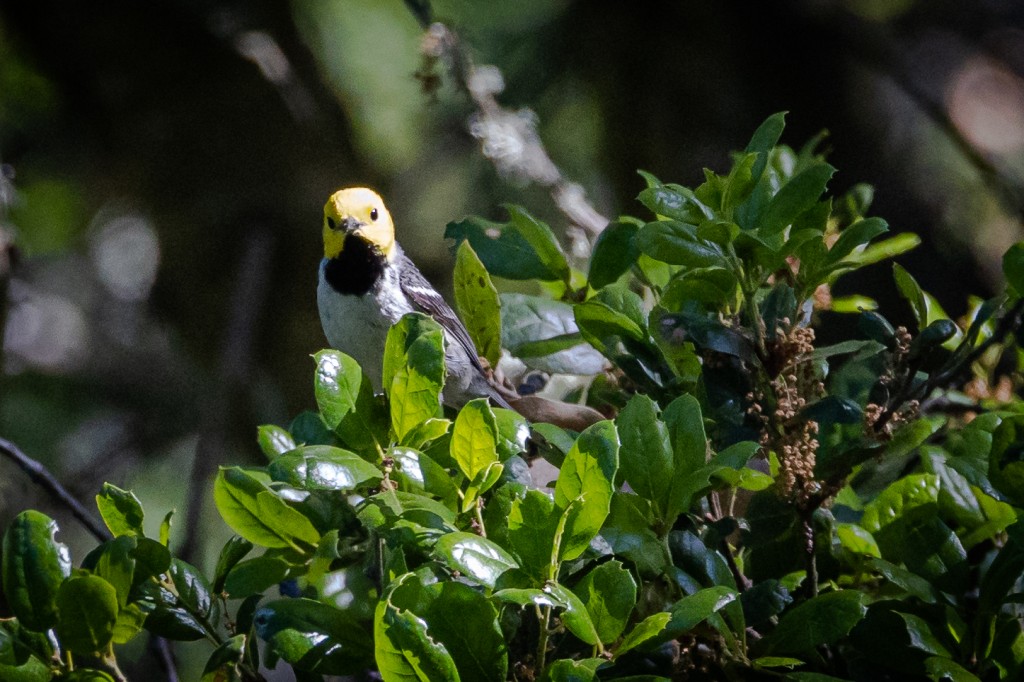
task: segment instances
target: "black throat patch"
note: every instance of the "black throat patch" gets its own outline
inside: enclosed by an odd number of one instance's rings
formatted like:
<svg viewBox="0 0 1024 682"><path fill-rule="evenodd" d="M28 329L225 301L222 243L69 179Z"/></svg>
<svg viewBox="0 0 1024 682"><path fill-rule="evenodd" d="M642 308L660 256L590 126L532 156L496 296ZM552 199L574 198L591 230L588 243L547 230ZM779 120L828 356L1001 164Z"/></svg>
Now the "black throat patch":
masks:
<svg viewBox="0 0 1024 682"><path fill-rule="evenodd" d="M327 283L340 294L361 296L369 292L382 276L386 263L386 258L378 249L359 237L348 235L341 253L337 256L328 260L324 272Z"/></svg>

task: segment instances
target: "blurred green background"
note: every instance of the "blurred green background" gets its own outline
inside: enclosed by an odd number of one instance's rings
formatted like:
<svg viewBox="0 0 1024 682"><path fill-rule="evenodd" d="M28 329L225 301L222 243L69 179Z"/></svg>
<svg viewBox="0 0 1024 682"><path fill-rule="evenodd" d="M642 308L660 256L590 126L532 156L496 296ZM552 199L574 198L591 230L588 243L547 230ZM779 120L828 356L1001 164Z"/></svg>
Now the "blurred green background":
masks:
<svg viewBox="0 0 1024 682"><path fill-rule="evenodd" d="M195 456L208 463L256 461L255 425L285 422L312 403L310 355L324 344L314 303L321 205L332 190L352 183L374 186L387 198L405 248L433 282L446 288L453 261L442 236L446 223L470 213L503 220L502 202L518 202L562 231L567 226L545 191L500 177L466 129L473 104L446 80L430 95L418 79L422 27L402 0L303 0L268 2L22 0L0 3L0 158L4 165L0 232L14 238L18 257L7 288L0 382L0 433L45 463L87 504L104 480L135 490L147 506L153 530L167 509L178 508L175 542L181 542L187 488L209 483L189 480ZM827 128L837 193L861 181L876 185L874 209L896 230L922 233L925 245L901 260L953 315L963 312L967 293L990 294L999 287L999 257L1024 231L1024 4L1017 0L817 0L622 3L610 0L436 1L432 14L460 33L478 64L495 64L505 76L504 106L533 110L549 154L604 215L639 214L640 167L671 183L699 184L702 166L721 169L766 115L790 110L784 142L797 146ZM57 517L77 562L92 542L9 462L0 461L0 523L29 505ZM886 268L878 267L873 279L855 283L896 319L901 315ZM227 531L208 508L199 539L220 540ZM209 567L201 546L195 562Z"/></svg>

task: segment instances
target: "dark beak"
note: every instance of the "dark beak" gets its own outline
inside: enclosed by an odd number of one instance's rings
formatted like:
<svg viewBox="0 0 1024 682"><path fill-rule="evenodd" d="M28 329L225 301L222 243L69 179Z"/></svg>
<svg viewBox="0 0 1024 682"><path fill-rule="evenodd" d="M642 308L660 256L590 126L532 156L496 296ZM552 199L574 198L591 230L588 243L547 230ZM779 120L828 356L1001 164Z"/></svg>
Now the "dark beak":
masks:
<svg viewBox="0 0 1024 682"><path fill-rule="evenodd" d="M347 233L351 233L363 225L363 223L350 216L342 218L340 225L341 229Z"/></svg>

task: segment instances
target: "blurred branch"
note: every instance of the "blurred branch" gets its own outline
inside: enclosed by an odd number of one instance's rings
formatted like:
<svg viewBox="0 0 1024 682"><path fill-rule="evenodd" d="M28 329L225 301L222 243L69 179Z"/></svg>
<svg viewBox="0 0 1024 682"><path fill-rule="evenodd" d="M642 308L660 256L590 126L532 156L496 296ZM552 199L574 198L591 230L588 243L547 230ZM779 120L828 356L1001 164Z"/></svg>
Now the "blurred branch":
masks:
<svg viewBox="0 0 1024 682"><path fill-rule="evenodd" d="M97 521L92 515L58 480L46 467L39 462L29 457L13 443L0 437L0 454L12 460L29 476L32 481L47 491L53 499L61 505L67 508L98 541L103 542L110 540L112 536L103 524Z"/></svg>
<svg viewBox="0 0 1024 682"><path fill-rule="evenodd" d="M845 31L854 54L864 64L887 76L953 143L970 165L974 167L995 193L1006 209L1013 215L1024 216L1024 185L1004 171L969 140L956 125L943 103L932 96L909 75L905 49L898 40L887 32L885 28L847 15L847 21L837 22Z"/></svg>
<svg viewBox="0 0 1024 682"><path fill-rule="evenodd" d="M524 184L532 183L548 189L556 206L574 225L582 227L592 238L601 233L610 221L590 204L582 187L566 178L549 156L537 132L537 115L527 108L514 111L503 107L496 98L504 89L504 80L499 68L490 65L476 66L459 36L445 24L438 22L427 25L430 8L421 1L406 0L406 4L426 28L421 50L425 60L424 67L418 75L428 90L438 86L438 78L432 74L436 62L443 63L457 86L469 96L476 108L469 118L469 133L480 141L482 154L490 160L501 175Z"/></svg>
<svg viewBox="0 0 1024 682"><path fill-rule="evenodd" d="M228 444L228 428L234 405L248 375L251 364L255 329L266 293L272 261L272 234L268 224L254 224L245 231L244 250L238 264L235 288L230 299L229 318L221 353L220 366L216 383L209 395L191 472L186 515L186 535L179 553L182 559L191 561L202 533L201 526L201 512L208 493L206 485L223 456Z"/></svg>

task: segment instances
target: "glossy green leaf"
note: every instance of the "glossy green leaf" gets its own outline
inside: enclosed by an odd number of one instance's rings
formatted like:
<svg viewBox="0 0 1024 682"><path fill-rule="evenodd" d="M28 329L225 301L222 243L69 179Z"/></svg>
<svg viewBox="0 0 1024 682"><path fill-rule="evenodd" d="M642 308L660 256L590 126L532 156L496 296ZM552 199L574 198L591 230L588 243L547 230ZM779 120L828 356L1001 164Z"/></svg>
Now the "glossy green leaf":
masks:
<svg viewBox="0 0 1024 682"><path fill-rule="evenodd" d="M600 529L608 514L618 465L619 437L612 421L601 421L591 426L581 433L562 465L555 488L554 502L559 509L569 512L560 557L565 561L575 558L583 552Z"/></svg>
<svg viewBox="0 0 1024 682"><path fill-rule="evenodd" d="M3 536L2 579L3 590L6 602L23 627L40 632L50 629L57 621L57 597L62 581L70 575L71 561L67 546L54 540L58 527L56 521L37 511L28 510L16 515Z"/></svg>
<svg viewBox="0 0 1024 682"><path fill-rule="evenodd" d="M899 612L894 613L903 620L909 640L910 648L934 655L950 658L950 653L933 632L928 622L924 619L914 614Z"/></svg>
<svg viewBox="0 0 1024 682"><path fill-rule="evenodd" d="M702 413L698 401L692 395L682 395L667 406L662 415L662 419L666 423L673 449L674 468L666 511L666 519L672 519L687 511L691 489L690 476L706 464L708 451L706 435L704 430Z"/></svg>
<svg viewBox="0 0 1024 682"><path fill-rule="evenodd" d="M494 588L497 578L507 570L519 567L517 561L497 544L483 537L469 533L459 532L445 535L435 544L434 551L449 567L459 571L464 575L477 582L490 588Z"/></svg>
<svg viewBox="0 0 1024 682"><path fill-rule="evenodd" d="M702 589L693 594L683 597L671 607L670 613L671 617L665 628L666 634L676 637L687 632L736 600L738 596L737 592L729 587L721 585Z"/></svg>
<svg viewBox="0 0 1024 682"><path fill-rule="evenodd" d="M453 281L456 307L481 357L485 357L492 367L496 367L501 354L501 330L500 301L496 290L486 269L468 241L464 241L458 246Z"/></svg>
<svg viewBox="0 0 1024 682"><path fill-rule="evenodd" d="M584 604L601 642L606 643L614 642L624 631L637 599L637 585L631 573L623 567L621 562L613 560L599 565L584 576L572 589Z"/></svg>
<svg viewBox="0 0 1024 682"><path fill-rule="evenodd" d="M275 425L260 425L257 430L257 441L260 448L263 453L268 459L272 459L277 456L295 448L296 444L291 434L283 428Z"/></svg>
<svg viewBox="0 0 1024 682"><path fill-rule="evenodd" d="M508 534L511 547L518 556L522 567L533 576L540 579L547 578L553 555L559 548L555 547L555 537L561 512L549 496L538 490L528 490L524 497L514 500L508 519Z"/></svg>
<svg viewBox="0 0 1024 682"><path fill-rule="evenodd" d="M864 594L853 590L840 590L815 597L786 612L781 618L777 627L766 639L767 653L798 655L813 651L818 646L834 644L848 633L867 613Z"/></svg>
<svg viewBox="0 0 1024 682"><path fill-rule="evenodd" d="M329 429L334 430L345 416L355 409L363 377L363 373L357 362L349 356L337 350L322 350L314 355L316 366L314 382L314 393L322 418Z"/></svg>
<svg viewBox="0 0 1024 682"><path fill-rule="evenodd" d="M304 490L323 490L350 491L375 485L384 477L378 468L351 452L331 446L314 445L305 446L275 458L267 467L267 471L274 481L282 482Z"/></svg>
<svg viewBox="0 0 1024 682"><path fill-rule="evenodd" d="M641 496L655 503L657 509L664 513L668 504L668 493L671 487L675 465L675 457L667 426L660 420L657 406L647 395L635 394L616 418L616 428L621 440L620 457L622 474L633 490Z"/></svg>
<svg viewBox="0 0 1024 682"><path fill-rule="evenodd" d="M758 153L758 158L751 171L751 177L755 183L760 179L768 162L771 150L778 142L785 127L785 118L786 112L778 112L768 117L756 130L744 151Z"/></svg>
<svg viewBox="0 0 1024 682"><path fill-rule="evenodd" d="M78 575L67 579L60 587L56 600L59 616L56 627L61 644L72 652L85 655L97 653L105 649L112 640L118 613L117 593L114 587L100 577L91 575Z"/></svg>
<svg viewBox="0 0 1024 682"><path fill-rule="evenodd" d="M100 493L96 497L97 506L105 524L114 536L125 535L144 535L143 525L144 513L140 500L131 491L123 490L105 482Z"/></svg>
<svg viewBox="0 0 1024 682"><path fill-rule="evenodd" d="M856 524L848 523L841 523L836 525L836 534L841 546L847 551L856 556L864 556L882 558L876 541L869 531Z"/></svg>
<svg viewBox="0 0 1024 682"><path fill-rule="evenodd" d="M560 274L550 269L524 234L512 224L495 223L474 217L470 217L458 222L452 222L447 225L444 236L447 239L454 239L459 243L468 241L486 268L488 272L495 276L514 280L543 280L548 281L560 279Z"/></svg>
<svg viewBox="0 0 1024 682"><path fill-rule="evenodd" d="M288 575L291 567L287 561L280 557L269 555L257 557L242 561L235 565L226 576L223 589L231 598L238 599L254 594L259 594L283 581Z"/></svg>
<svg viewBox="0 0 1024 682"><path fill-rule="evenodd" d="M649 616L639 623L626 635L621 643L615 650L615 659L629 651L654 638L660 634L672 619L672 614L668 612L659 612Z"/></svg>
<svg viewBox="0 0 1024 682"><path fill-rule="evenodd" d="M823 266L827 268L834 266L851 254L856 249L866 245L874 238L888 231L888 224L880 218L866 218L858 221L843 230L838 238L829 250L828 254L824 261Z"/></svg>
<svg viewBox="0 0 1024 682"><path fill-rule="evenodd" d="M676 221L697 223L714 217L714 212L706 205L697 198L692 190L678 185L666 185L658 183L650 186L638 195L638 200L656 214Z"/></svg>
<svg viewBox="0 0 1024 682"><path fill-rule="evenodd" d="M802 214L815 206L836 169L827 163L816 163L799 172L781 187L777 194L769 201L761 221L757 227L760 232L769 235L776 234L792 223Z"/></svg>
<svg viewBox="0 0 1024 682"><path fill-rule="evenodd" d="M598 679L596 671L600 666L607 664L606 660L598 657L580 660L560 659L553 661L547 670L545 680L552 682L594 682Z"/></svg>
<svg viewBox="0 0 1024 682"><path fill-rule="evenodd" d="M938 682L979 682L979 678L948 657L938 656L933 656L928 658L924 662L925 670L931 680Z"/></svg>
<svg viewBox="0 0 1024 682"><path fill-rule="evenodd" d="M910 305L919 329L921 329L927 325L929 316L928 311L928 303L924 293L915 279L903 268L897 264L893 264L894 279L901 295Z"/></svg>
<svg viewBox="0 0 1024 682"><path fill-rule="evenodd" d="M640 227L636 223L623 221L610 223L601 233L595 243L589 266L588 280L591 287L598 289L614 282L634 264L639 254L639 250L635 243L635 237Z"/></svg>
<svg viewBox="0 0 1024 682"><path fill-rule="evenodd" d="M388 453L395 463L395 470L391 477L398 482L402 489L408 492L423 492L437 497L448 506L454 505L458 494L458 489L451 474L434 461L431 457L410 448L396 447Z"/></svg>
<svg viewBox="0 0 1024 682"><path fill-rule="evenodd" d="M527 452L530 435L530 423L515 411L501 408L492 408L497 429L497 452L500 461L504 462L510 458Z"/></svg>
<svg viewBox="0 0 1024 682"><path fill-rule="evenodd" d="M512 205L505 205L511 219L511 225L530 245L548 271L552 273L565 282L569 281L570 269L565 255L554 234L549 226L535 218L520 206Z"/></svg>
<svg viewBox="0 0 1024 682"><path fill-rule="evenodd" d="M890 582L899 587L909 594L928 604L934 604L937 600L935 589L926 579L906 569L879 558L868 560L867 565L870 569L878 572Z"/></svg>
<svg viewBox="0 0 1024 682"><path fill-rule="evenodd" d="M422 449L431 443L441 438L447 434L451 426L452 422L447 419L439 418L430 418L415 427L405 435L400 444L418 450Z"/></svg>
<svg viewBox="0 0 1024 682"><path fill-rule="evenodd" d="M224 588L224 581L227 575L238 562L251 552L254 546L251 542L237 535L233 535L222 547L215 569L213 585L213 592L220 593Z"/></svg>
<svg viewBox="0 0 1024 682"><path fill-rule="evenodd" d="M299 670L327 675L348 675L362 672L372 659L373 644L367 631L342 610L310 599L279 599L266 603L256 611L253 621L255 631L276 655Z"/></svg>
<svg viewBox="0 0 1024 682"><path fill-rule="evenodd" d="M443 331L438 323L422 313L411 313L404 316L389 332L385 348L384 379L390 401L392 428L400 441L414 428L428 419L437 416L440 410L440 394L446 375L444 360Z"/></svg>
<svg viewBox="0 0 1024 682"><path fill-rule="evenodd" d="M234 682L241 679L237 669L244 657L247 640L247 635L239 634L227 639L216 648L210 656L204 668L200 682Z"/></svg>
<svg viewBox="0 0 1024 682"><path fill-rule="evenodd" d="M309 519L300 512L291 507L256 478L239 467L221 468L215 481L214 494L216 505L223 519L234 532L253 543L267 547L289 547L300 549L300 545L315 547L320 539L320 535Z"/></svg>
<svg viewBox="0 0 1024 682"><path fill-rule="evenodd" d="M460 470L466 478L471 480L493 463L498 461L497 450L497 423L486 398L470 400L459 412L453 427L451 443L451 453Z"/></svg>
<svg viewBox="0 0 1024 682"><path fill-rule="evenodd" d="M601 644L601 639L585 605L579 597L565 587L557 583L549 582L544 586L543 591L558 600L564 607L559 616L566 628L585 643L596 646Z"/></svg>
<svg viewBox="0 0 1024 682"><path fill-rule="evenodd" d="M571 342L579 332L575 319L573 306L558 301L522 294L501 294L501 302L503 344L510 352L532 368L550 372L589 375L601 372L606 364L604 357L579 337L575 343ZM570 345L559 343L554 348L536 349L536 343L561 338L570 338Z"/></svg>
<svg viewBox="0 0 1024 682"><path fill-rule="evenodd" d="M609 515L601 529L601 536L610 546L617 557L631 561L643 578L651 578L663 574L671 564L665 544L654 532L651 527L654 522L649 503L637 495L621 492L614 492L612 498Z"/></svg>
<svg viewBox="0 0 1024 682"><path fill-rule="evenodd" d="M656 221L641 228L636 237L637 247L645 254L659 261L675 265L681 265L690 268L703 268L724 265L725 257L722 247L712 242L697 237L697 226L677 221Z"/></svg>
<svg viewBox="0 0 1024 682"><path fill-rule="evenodd" d="M860 525L874 534L900 517L904 517L913 511L926 506L925 513L932 514L937 512L939 481L938 476L927 474L914 474L897 480L866 506Z"/></svg>
<svg viewBox="0 0 1024 682"><path fill-rule="evenodd" d="M133 585L136 561L135 552L137 545L137 537L130 535L123 535L101 545L101 552L92 571L97 575L105 580L115 588L117 595L119 608L124 608L128 602L131 589Z"/></svg>

